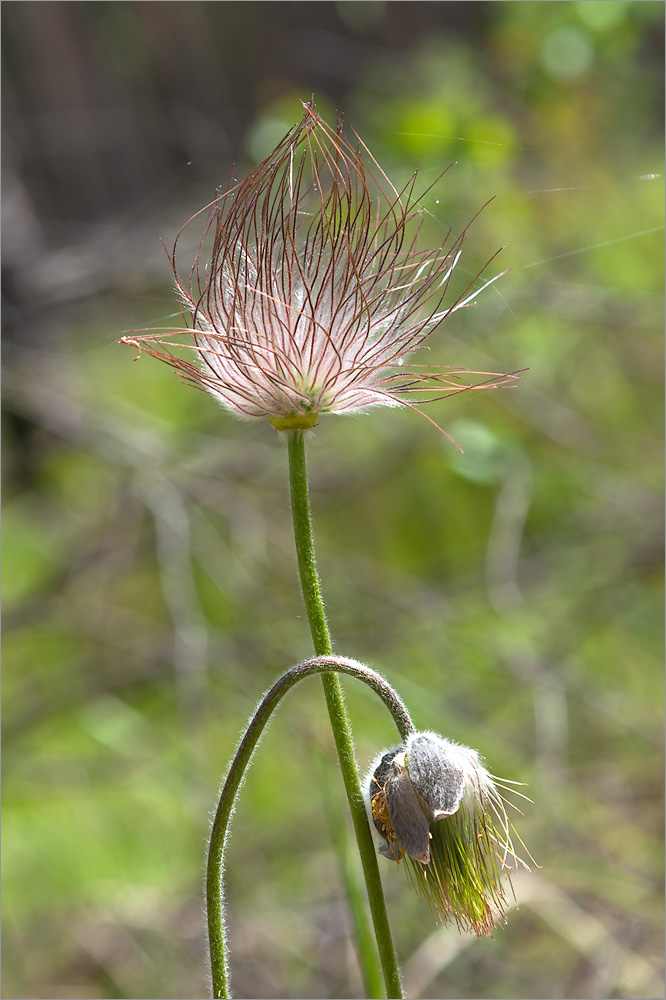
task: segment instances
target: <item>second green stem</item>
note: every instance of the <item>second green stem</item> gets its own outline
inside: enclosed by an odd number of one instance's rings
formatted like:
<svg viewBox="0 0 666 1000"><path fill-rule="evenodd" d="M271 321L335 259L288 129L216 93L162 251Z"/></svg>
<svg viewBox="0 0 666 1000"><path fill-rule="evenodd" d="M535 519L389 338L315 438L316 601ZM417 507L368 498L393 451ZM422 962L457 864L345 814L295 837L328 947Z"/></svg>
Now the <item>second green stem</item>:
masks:
<svg viewBox="0 0 666 1000"><path fill-rule="evenodd" d="M340 682L335 673L325 673L322 677L325 696L362 865L387 995L392 1000L402 1000L402 993L396 958L391 936L375 848L364 805L354 750L350 723ZM318 656L332 655L332 648L316 565L308 489L303 431L286 431L288 439L291 503L298 564L303 595L313 639L315 651Z"/></svg>

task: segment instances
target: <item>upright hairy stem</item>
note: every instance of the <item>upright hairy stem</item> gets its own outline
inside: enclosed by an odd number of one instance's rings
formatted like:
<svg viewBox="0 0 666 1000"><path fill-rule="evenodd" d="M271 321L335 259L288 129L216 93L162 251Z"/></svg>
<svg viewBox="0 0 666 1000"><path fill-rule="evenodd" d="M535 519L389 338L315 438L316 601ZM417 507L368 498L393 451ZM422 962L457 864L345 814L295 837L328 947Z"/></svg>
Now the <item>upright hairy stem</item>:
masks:
<svg viewBox="0 0 666 1000"><path fill-rule="evenodd" d="M322 674L322 682L362 865L387 996L391 998L402 998L402 992L386 909L375 847L369 825L362 794L354 750L350 723L341 686L337 675L331 672ZM305 457L303 432L299 430L286 431L288 438L291 501L297 555L302 591L312 634L315 651L318 657L331 656L332 648L316 565L313 538Z"/></svg>

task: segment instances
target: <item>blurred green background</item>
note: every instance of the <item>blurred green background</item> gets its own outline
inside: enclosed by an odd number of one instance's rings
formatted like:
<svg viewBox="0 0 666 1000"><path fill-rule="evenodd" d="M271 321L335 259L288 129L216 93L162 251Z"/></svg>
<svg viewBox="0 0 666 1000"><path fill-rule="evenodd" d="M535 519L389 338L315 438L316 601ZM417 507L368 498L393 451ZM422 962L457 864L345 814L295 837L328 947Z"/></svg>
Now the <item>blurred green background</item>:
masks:
<svg viewBox="0 0 666 1000"><path fill-rule="evenodd" d="M472 278L496 249L510 273L435 333L426 362L527 373L516 388L439 402L427 410L465 449L462 456L421 417L401 409L321 421L308 446L320 567L337 651L372 663L400 690L419 725L480 749L494 773L528 783L533 802L515 822L541 868L514 881L519 907L492 941L436 927L396 866L381 864L408 996L430 998L662 997L662 620L663 4L650 2L337 2L3 3L4 551L4 997L205 997L207 990L202 910L203 848L219 780L252 706L277 674L312 651L297 585L287 497L285 444L267 423L234 423L205 395L180 386L168 368L115 344L124 329L177 322L168 263L161 248L234 170L240 176L297 121L311 92L329 121L340 108L398 185L418 167L424 189L450 162L458 163L425 199L424 239L436 244L450 226L459 233L483 203L496 196L472 227L459 272ZM290 694L259 750L236 813L227 870L233 978L237 997L348 997L362 994L333 834L349 826L317 681ZM345 681L361 767L396 738L387 714L362 687Z"/></svg>

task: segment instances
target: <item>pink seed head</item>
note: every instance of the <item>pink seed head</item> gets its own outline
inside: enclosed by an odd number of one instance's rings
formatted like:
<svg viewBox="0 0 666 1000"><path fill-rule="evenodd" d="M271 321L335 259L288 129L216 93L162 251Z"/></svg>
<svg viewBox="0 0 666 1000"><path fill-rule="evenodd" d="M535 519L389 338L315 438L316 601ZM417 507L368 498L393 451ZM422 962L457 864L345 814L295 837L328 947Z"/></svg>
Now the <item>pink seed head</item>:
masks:
<svg viewBox="0 0 666 1000"><path fill-rule="evenodd" d="M401 191L395 188L359 138L354 145L343 137L341 122L333 129L307 104L302 119L262 163L213 201L194 263L183 278L176 265L177 241L169 254L187 325L179 329L138 331L121 339L171 364L186 381L213 394L234 416L268 418L279 430L314 426L320 414L364 411L373 406L420 403L471 388L488 388L514 381L516 377L451 368L418 370L402 366L406 355L422 345L434 327L452 312L470 303L480 290L462 295L446 307L444 302L466 233L433 249L419 249L420 208L414 194L416 174ZM194 363L173 353L174 346L194 350ZM468 374L485 376L481 382L470 385L461 377ZM186 333L190 339L185 344L172 342Z"/></svg>

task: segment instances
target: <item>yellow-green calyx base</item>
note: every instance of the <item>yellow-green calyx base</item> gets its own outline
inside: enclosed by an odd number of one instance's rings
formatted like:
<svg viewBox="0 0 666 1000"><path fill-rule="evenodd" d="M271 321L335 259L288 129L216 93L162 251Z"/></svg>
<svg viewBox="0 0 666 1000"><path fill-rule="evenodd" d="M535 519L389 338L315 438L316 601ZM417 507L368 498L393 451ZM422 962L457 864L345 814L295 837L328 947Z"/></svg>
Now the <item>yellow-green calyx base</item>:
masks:
<svg viewBox="0 0 666 1000"><path fill-rule="evenodd" d="M316 426L318 419L318 412L302 413L294 413L282 416L269 418L271 424L276 430L281 431L304 429L308 429Z"/></svg>

